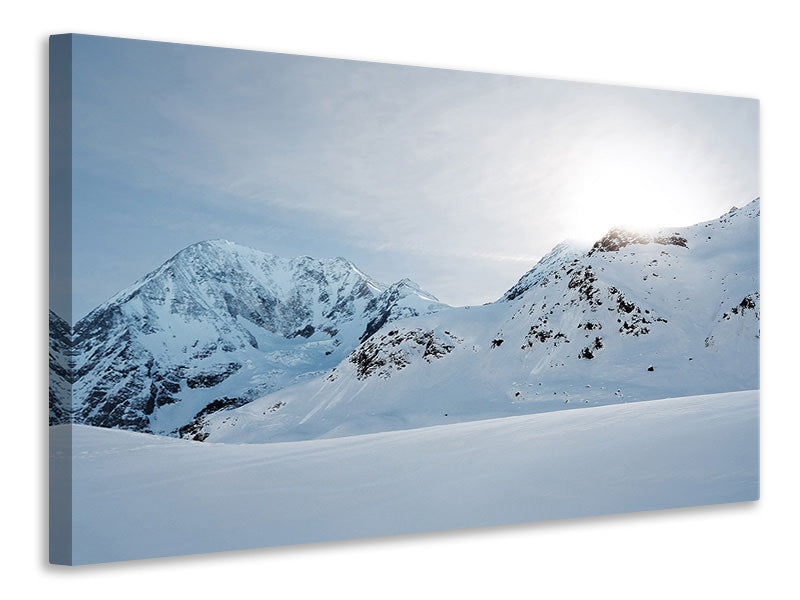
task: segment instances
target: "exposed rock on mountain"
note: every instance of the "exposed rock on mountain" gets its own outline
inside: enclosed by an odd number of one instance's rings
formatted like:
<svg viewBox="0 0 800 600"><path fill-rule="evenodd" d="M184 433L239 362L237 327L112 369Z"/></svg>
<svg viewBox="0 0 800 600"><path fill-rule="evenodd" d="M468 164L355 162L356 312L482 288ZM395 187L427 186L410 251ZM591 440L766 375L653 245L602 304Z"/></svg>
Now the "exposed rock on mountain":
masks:
<svg viewBox="0 0 800 600"><path fill-rule="evenodd" d="M566 241L556 246L546 255L509 290L502 296L501 301L514 301L528 290L541 284L549 282L549 278L560 277L559 271L564 264L572 263L577 264L580 258L588 249L578 242Z"/></svg>
<svg viewBox="0 0 800 600"><path fill-rule="evenodd" d="M49 314L49 425L55 425L69 422L70 418L72 374L71 349L71 331L68 323L62 319L51 310Z"/></svg>
<svg viewBox="0 0 800 600"><path fill-rule="evenodd" d="M686 247L687 240L678 233L667 234L661 233L657 235L650 235L632 232L619 228L613 228L602 238L596 242L589 253L590 255L596 252L612 252L617 251L631 244L647 244L652 243L664 245L674 245Z"/></svg>

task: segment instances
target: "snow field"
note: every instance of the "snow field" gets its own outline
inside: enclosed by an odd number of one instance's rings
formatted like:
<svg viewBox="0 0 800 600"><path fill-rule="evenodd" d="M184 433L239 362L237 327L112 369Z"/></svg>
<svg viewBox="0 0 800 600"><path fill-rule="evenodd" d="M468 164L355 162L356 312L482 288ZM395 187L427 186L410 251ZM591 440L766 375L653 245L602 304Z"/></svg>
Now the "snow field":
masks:
<svg viewBox="0 0 800 600"><path fill-rule="evenodd" d="M78 564L494 525L758 499L758 390L579 409L333 439L267 444L212 444L85 426L72 426L73 477L73 564ZM70 426L51 427L51 451L56 456L70 456ZM54 494L66 482L54 481Z"/></svg>

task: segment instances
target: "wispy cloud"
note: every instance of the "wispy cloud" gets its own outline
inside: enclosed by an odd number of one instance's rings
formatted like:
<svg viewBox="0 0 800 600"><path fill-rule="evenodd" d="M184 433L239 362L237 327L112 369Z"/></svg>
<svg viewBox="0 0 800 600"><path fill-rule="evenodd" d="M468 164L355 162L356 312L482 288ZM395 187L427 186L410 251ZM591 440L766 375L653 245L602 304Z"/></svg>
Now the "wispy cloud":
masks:
<svg viewBox="0 0 800 600"><path fill-rule="evenodd" d="M345 255L379 279L409 275L449 302L470 303L501 295L536 260L564 238L592 234L645 211L669 225L677 219L707 219L757 194L757 103L748 100L302 57L82 37L77 45L75 71L76 227L76 272L85 269L86 305L101 301L112 284L106 279L93 285L89 274L102 261L113 263L125 255L133 266L119 271L118 279L131 278L139 255L142 269L177 245L211 237L226 237L278 254ZM455 283L452 273L466 274L467 282Z"/></svg>

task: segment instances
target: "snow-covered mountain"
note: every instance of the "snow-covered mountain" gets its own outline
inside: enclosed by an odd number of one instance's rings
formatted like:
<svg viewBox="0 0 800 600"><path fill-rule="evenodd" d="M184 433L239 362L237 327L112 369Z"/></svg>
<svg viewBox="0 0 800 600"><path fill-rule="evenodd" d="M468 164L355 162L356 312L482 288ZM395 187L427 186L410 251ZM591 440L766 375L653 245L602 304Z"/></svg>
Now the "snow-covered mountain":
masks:
<svg viewBox="0 0 800 600"><path fill-rule="evenodd" d="M756 389L759 385L759 199L714 220L687 227L639 233L614 228L590 249L567 243L557 246L496 303L474 307L451 308L386 324L365 339L330 372L263 397L239 408L200 415L184 436L209 441L260 442L334 437L641 400Z"/></svg>
<svg viewBox="0 0 800 600"><path fill-rule="evenodd" d="M225 408L240 406L266 394L325 373L347 357L357 345L385 324L400 318L436 312L446 306L407 279L388 287L368 277L346 259L281 258L225 241L205 241L190 246L77 322L73 331L74 364L73 405L76 423L175 435L200 416Z"/></svg>
<svg viewBox="0 0 800 600"><path fill-rule="evenodd" d="M51 310L49 314L49 425L55 425L69 422L71 395L72 366L71 361L71 333L69 324Z"/></svg>

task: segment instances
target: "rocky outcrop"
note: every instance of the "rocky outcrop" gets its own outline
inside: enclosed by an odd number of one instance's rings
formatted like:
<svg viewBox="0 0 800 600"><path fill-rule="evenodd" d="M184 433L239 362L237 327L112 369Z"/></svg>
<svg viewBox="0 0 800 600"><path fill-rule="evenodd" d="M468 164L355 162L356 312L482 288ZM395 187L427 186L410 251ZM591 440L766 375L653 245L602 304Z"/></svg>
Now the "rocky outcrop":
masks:
<svg viewBox="0 0 800 600"><path fill-rule="evenodd" d="M687 239L678 233L653 235L644 234L632 232L621 228L612 228L606 235L595 243L589 253L589 255L599 252L616 252L629 245L634 244L651 244L649 243L687 247Z"/></svg>
<svg viewBox="0 0 800 600"><path fill-rule="evenodd" d="M51 310L49 314L49 425L56 425L70 422L72 409L72 387L74 367L72 355L72 333L69 324Z"/></svg>

